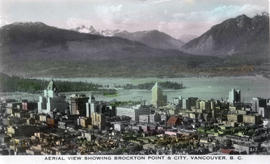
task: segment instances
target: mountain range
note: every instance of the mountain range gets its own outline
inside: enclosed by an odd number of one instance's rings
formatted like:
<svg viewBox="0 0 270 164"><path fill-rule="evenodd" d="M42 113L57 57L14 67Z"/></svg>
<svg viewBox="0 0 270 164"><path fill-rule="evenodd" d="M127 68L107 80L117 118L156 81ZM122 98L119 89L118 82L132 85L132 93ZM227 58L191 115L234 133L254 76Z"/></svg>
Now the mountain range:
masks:
<svg viewBox="0 0 270 164"><path fill-rule="evenodd" d="M117 37L139 42L140 42L150 47L160 49L173 49L180 50L181 48L184 44L184 42L178 39L176 39L169 35L163 32L161 32L157 30L143 31L132 32L117 30L119 29L113 30L97 30L92 26L85 26L83 25L78 27L72 30L82 33L92 34L97 35L109 37Z"/></svg>
<svg viewBox="0 0 270 164"><path fill-rule="evenodd" d="M245 15L241 15L235 18L229 19L221 23L214 26L206 32L199 37L192 40L184 45L182 48L183 51L194 54L207 55L224 56L229 55L233 55L239 53L252 53L250 52L256 53L267 50L269 53L269 16L265 14L261 15L258 15L252 18L250 18Z"/></svg>
<svg viewBox="0 0 270 164"><path fill-rule="evenodd" d="M80 33L73 31L52 27L40 22L36 22L34 23L16 23L5 26L2 27L0 31L1 38L0 38L2 57L14 57L21 60L29 59L29 60L37 58L37 59L62 60L76 60L81 61L87 59L97 60L112 59L119 59L133 57L157 56L164 55L158 50L150 48L141 43L120 38L114 37L106 37L98 35Z"/></svg>
<svg viewBox="0 0 270 164"><path fill-rule="evenodd" d="M101 33L92 28L92 32L83 31L83 27L71 30L56 28L39 22L14 23L0 27L0 49L1 71L5 73L26 76L41 76L70 77L93 76L105 77L110 76L142 76L146 77L163 76L210 75L231 75L248 74L255 71L257 66L268 62L269 44L269 19L269 15L261 15L250 18L243 15L238 17L227 20L213 27L205 33L185 44L181 41L174 38L162 32L155 30L149 31L129 32L116 30L112 32Z"/></svg>
<svg viewBox="0 0 270 164"><path fill-rule="evenodd" d="M140 31L131 33L129 32L123 31L125 32L119 32L114 34L115 37L125 38L126 39L140 42L150 47L160 49L172 49L181 50L181 48L184 44L185 43L180 40L178 40L165 33L161 32L157 30L153 30L149 31Z"/></svg>

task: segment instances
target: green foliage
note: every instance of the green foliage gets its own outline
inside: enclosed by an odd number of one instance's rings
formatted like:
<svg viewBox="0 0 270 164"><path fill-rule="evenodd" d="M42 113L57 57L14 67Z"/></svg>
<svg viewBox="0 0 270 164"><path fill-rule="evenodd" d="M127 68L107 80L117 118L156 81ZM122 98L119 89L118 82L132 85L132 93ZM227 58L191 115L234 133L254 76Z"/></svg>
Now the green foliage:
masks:
<svg viewBox="0 0 270 164"><path fill-rule="evenodd" d="M136 85L131 84L127 84L123 86L121 86L125 89L145 89L149 90L154 86L155 82L146 82L148 83L144 83ZM163 82L159 82L159 85L164 89L183 89L184 87L182 83L173 82L167 81Z"/></svg>
<svg viewBox="0 0 270 164"><path fill-rule="evenodd" d="M104 96L112 97L117 96L117 91L114 89L102 89L101 91Z"/></svg>
<svg viewBox="0 0 270 164"><path fill-rule="evenodd" d="M14 76L9 76L2 73L0 75L0 91L3 92L13 92L17 91L22 92L37 92L42 90L46 88L48 84L48 81L32 79L27 79ZM56 85L59 92L68 92L87 91L100 91L99 87L103 87L100 85L91 83L77 82L59 81L55 81L55 85ZM107 94L111 93L116 94L116 91L112 90L108 91L106 91L106 95Z"/></svg>

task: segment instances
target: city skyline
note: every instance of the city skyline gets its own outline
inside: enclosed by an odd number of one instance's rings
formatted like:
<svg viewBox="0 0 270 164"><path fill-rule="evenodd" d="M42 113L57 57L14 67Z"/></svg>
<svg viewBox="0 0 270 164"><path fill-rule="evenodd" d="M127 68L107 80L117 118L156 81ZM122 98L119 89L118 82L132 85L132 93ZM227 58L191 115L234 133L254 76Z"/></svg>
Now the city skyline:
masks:
<svg viewBox="0 0 270 164"><path fill-rule="evenodd" d="M258 155L269 155L269 144L270 130L269 126L270 108L270 99L266 98L253 98L251 103L245 103L240 100L241 92L237 90L233 89L229 93L230 100L226 101L215 99L207 100L203 100L196 97L189 97L185 100L180 96L171 102L164 102L161 105L162 99L156 99L158 95L163 97L163 93L156 82L152 90L152 96L153 100L152 104L147 105L143 103L134 102L130 104L122 101L110 101L96 100L93 95L75 94L60 98L58 94L58 86L51 80L44 89L44 97L40 95L39 102L26 100L4 99L0 99L0 118L3 120L0 125L0 136L2 145L0 150L0 154L5 155L123 155L139 155L143 154L148 155L245 155L253 154ZM233 96L234 92L239 95Z"/></svg>
<svg viewBox="0 0 270 164"><path fill-rule="evenodd" d="M98 156L103 160L127 161L132 155L143 160L167 160L173 162L179 160L212 160L243 161L248 159L248 155L263 155L270 157L270 67L269 26L269 0L111 0L0 0L0 156L0 161L8 155L16 158L36 155L44 160L89 161Z"/></svg>

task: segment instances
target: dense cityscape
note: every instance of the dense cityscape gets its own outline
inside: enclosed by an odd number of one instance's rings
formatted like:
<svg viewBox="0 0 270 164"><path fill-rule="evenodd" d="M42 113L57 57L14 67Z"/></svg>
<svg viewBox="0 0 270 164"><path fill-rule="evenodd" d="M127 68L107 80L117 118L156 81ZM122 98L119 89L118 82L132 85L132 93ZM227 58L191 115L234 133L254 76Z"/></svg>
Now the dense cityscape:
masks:
<svg viewBox="0 0 270 164"><path fill-rule="evenodd" d="M136 105L101 101L96 100L94 95L73 94L65 97L59 93L54 81L50 81L43 94L39 96L38 102L31 100L21 100L1 98L0 107L0 141L1 145L0 150L0 154L5 155L114 155L122 154L131 155L145 155L149 154L160 155L179 155L198 154L203 155L207 154L216 155L241 154L270 154L270 99L255 97L249 102L241 102L241 91L237 89L231 89L228 93L228 99L224 100L205 100L195 97L183 97L179 96L174 98L172 102L167 101L167 97L163 92L158 82L152 87L152 101L150 105L143 101ZM130 111L130 116L123 115L118 111Z"/></svg>

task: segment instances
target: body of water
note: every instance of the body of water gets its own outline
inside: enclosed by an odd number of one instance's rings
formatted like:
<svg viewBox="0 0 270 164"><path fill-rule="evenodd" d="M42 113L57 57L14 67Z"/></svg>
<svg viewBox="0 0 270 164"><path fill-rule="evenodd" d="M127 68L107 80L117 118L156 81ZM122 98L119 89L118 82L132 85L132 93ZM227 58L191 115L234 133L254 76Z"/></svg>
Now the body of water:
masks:
<svg viewBox="0 0 270 164"><path fill-rule="evenodd" d="M250 102L252 97L259 97L270 98L270 80L261 76L242 76L240 77L230 77L194 78L130 78L63 78L55 79L53 80L74 81L90 82L104 85L108 85L113 88L118 85L132 84L136 84L155 81L169 81L182 83L185 87L184 89L176 90L164 90L164 94L166 94L170 102L174 97L181 96L185 98L190 97L196 97L207 100L212 98L217 99L227 99L229 91L233 88L240 89L242 96L242 101L246 102ZM98 100L104 100L109 101L114 99L123 101L136 100L136 101L145 100L149 103L151 102L151 90L142 90L134 89L130 90L120 89L118 91L118 95L113 97L108 97L100 95L95 95ZM1 96L8 97L13 96L13 98L17 98L22 94L24 98L37 99L36 94L19 93L17 92L15 93L2 93ZM52 78L37 78L40 79L50 80ZM91 92L81 92L87 94L91 94ZM67 95L70 93L66 93Z"/></svg>

